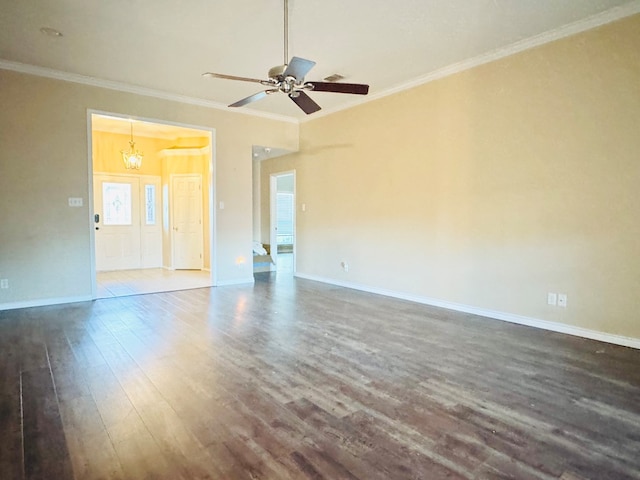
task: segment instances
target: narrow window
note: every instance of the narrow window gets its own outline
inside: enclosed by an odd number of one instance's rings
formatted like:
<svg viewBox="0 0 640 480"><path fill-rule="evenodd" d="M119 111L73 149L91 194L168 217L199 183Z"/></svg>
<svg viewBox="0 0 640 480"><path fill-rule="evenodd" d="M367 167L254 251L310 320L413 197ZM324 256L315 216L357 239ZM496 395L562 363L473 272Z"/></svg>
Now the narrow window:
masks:
<svg viewBox="0 0 640 480"><path fill-rule="evenodd" d="M155 185L145 185L145 203L146 221L146 225L156 225L156 192Z"/></svg>

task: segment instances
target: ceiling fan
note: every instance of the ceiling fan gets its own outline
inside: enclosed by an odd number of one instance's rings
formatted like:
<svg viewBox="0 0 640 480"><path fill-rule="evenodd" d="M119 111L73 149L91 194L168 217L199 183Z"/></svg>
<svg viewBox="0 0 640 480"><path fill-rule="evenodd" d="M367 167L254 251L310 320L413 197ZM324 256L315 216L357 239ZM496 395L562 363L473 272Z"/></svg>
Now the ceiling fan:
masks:
<svg viewBox="0 0 640 480"><path fill-rule="evenodd" d="M229 107L240 107L264 98L268 95L279 92L284 93L307 114L318 112L321 108L305 91L314 91L366 95L370 86L363 84L305 81L305 76L314 66L317 62L293 56L287 64L288 54L288 0L284 0L284 65L275 66L268 71L268 80L264 80L207 72L201 75L208 77L257 83L269 88L229 105Z"/></svg>

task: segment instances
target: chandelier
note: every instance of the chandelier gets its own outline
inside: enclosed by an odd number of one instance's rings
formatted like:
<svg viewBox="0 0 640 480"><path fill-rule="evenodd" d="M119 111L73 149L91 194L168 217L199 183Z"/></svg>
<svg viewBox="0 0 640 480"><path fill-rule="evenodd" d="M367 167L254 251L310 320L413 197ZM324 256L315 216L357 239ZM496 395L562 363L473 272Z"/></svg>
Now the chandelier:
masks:
<svg viewBox="0 0 640 480"><path fill-rule="evenodd" d="M121 152L124 164L126 169L132 169L139 170L141 166L142 162L143 154L135 149L135 143L133 139L133 120L131 123L131 138L129 142L130 148L129 150L122 150Z"/></svg>

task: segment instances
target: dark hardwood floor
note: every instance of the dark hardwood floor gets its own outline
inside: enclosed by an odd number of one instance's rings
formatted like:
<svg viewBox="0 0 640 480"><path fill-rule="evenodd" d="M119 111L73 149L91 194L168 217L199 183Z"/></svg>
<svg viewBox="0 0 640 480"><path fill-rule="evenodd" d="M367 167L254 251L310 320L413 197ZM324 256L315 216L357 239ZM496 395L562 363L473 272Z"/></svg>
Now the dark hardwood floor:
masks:
<svg viewBox="0 0 640 480"><path fill-rule="evenodd" d="M253 286L235 286L100 300L88 303L0 312L0 479L14 479L385 479L558 479L567 480L640 479L640 351L539 330L298 279L279 279L264 273Z"/></svg>

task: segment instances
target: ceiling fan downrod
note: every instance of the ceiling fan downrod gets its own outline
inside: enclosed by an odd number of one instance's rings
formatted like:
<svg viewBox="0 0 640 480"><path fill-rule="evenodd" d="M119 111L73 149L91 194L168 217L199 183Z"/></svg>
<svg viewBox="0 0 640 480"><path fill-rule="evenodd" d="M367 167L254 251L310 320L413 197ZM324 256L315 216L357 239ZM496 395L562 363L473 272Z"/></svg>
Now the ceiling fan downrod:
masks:
<svg viewBox="0 0 640 480"><path fill-rule="evenodd" d="M288 54L288 0L284 0L284 56L283 65L287 65L289 59Z"/></svg>
<svg viewBox="0 0 640 480"><path fill-rule="evenodd" d="M284 55L283 64L271 68L268 72L268 79L266 80L209 72L205 72L202 76L257 83L269 88L229 105L229 107L240 107L264 98L268 95L279 92L286 94L301 109L308 115L322 109L305 91L314 91L364 95L368 93L369 86L365 84L355 84L305 81L305 77L314 66L316 62L298 57L288 58L289 52L289 0L283 0L284 6Z"/></svg>

